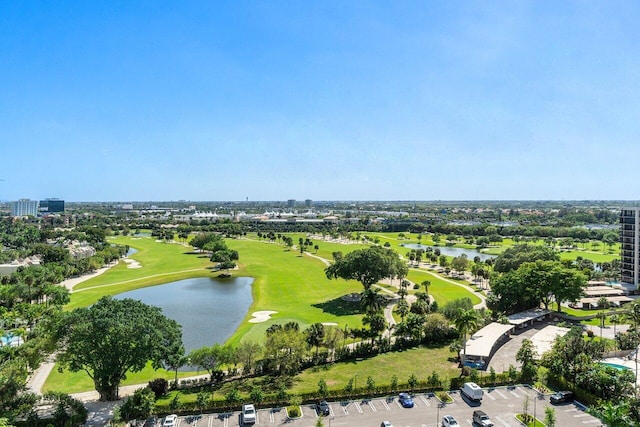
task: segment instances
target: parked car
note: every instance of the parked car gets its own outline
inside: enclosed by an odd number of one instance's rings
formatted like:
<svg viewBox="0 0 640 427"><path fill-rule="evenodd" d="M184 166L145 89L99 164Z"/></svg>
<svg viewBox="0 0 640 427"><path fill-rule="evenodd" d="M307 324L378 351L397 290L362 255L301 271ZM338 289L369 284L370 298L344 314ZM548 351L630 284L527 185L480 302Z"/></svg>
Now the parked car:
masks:
<svg viewBox="0 0 640 427"><path fill-rule="evenodd" d="M399 401L403 408L412 408L414 405L413 399L411 397L408 393L400 393L399 396Z"/></svg>
<svg viewBox="0 0 640 427"><path fill-rule="evenodd" d="M320 416L329 416L330 414L330 409L329 405L326 400L322 400L318 403L317 407L317 411Z"/></svg>
<svg viewBox="0 0 640 427"><path fill-rule="evenodd" d="M452 415L445 415L442 419L442 427L459 427L459 424Z"/></svg>
<svg viewBox="0 0 640 427"><path fill-rule="evenodd" d="M480 410L475 410L473 413L473 424L476 425L483 427L494 427L494 425L491 421L489 417L484 411Z"/></svg>
<svg viewBox="0 0 640 427"><path fill-rule="evenodd" d="M162 425L164 427L175 427L177 419L177 415L175 414L170 414L172 415L167 415L164 419L164 421Z"/></svg>
<svg viewBox="0 0 640 427"><path fill-rule="evenodd" d="M255 424L256 422L256 412L255 408L253 404L245 404L242 408L242 424L244 425L248 425Z"/></svg>
<svg viewBox="0 0 640 427"><path fill-rule="evenodd" d="M573 401L575 397L575 394L571 391L559 391L551 395L550 400L551 403L554 404L569 402Z"/></svg>
<svg viewBox="0 0 640 427"><path fill-rule="evenodd" d="M144 427L156 427L157 425L157 417L155 416L151 416L147 418L143 426Z"/></svg>
<svg viewBox="0 0 640 427"><path fill-rule="evenodd" d="M381 427L393 427L393 426L390 421L384 421L381 423Z"/></svg>

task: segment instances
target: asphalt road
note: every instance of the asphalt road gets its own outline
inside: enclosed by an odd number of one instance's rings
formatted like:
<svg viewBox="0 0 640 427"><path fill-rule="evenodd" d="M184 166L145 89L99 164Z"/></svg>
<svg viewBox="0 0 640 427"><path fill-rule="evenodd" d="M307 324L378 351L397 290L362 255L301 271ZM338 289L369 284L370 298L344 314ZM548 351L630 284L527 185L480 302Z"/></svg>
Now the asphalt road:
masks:
<svg viewBox="0 0 640 427"><path fill-rule="evenodd" d="M515 413L522 413L524 400L529 399L529 413L536 412L537 418L543 420L545 408L551 406L555 408L557 421L556 425L560 427L587 426L598 427L602 425L601 421L586 413L578 404L550 405L548 396L536 397L537 393L531 389L523 386L519 386L512 388L498 388L485 391L484 399L478 407L465 400L458 392L452 392L453 403L443 405L432 395L418 394L414 396L415 407L411 408L402 408L399 403L397 397L377 398L369 400L341 402L330 402L330 416L324 417L324 427L353 426L366 426L377 427L385 420L390 421L394 427L433 427L441 425L441 420L444 415L453 415L461 426L472 426L472 414L475 409L481 409L489 415L496 427L518 427L522 425L515 418ZM289 426L312 427L316 425L318 415L314 405L302 405L302 417L295 419L289 419L284 408L262 409L258 411L257 426ZM191 417L180 417L176 427L233 427L241 425L239 412L220 414L205 414L195 420Z"/></svg>

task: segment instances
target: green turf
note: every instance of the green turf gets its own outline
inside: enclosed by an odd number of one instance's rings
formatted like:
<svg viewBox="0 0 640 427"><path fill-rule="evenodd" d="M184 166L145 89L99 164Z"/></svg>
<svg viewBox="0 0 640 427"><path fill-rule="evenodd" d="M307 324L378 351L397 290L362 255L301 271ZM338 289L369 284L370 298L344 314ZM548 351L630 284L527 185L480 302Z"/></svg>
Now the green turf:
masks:
<svg viewBox="0 0 640 427"><path fill-rule="evenodd" d="M365 387L367 377L371 376L379 386L391 384L392 376L396 375L400 383L405 383L413 373L420 381L425 381L434 370L442 377L446 376L450 377L459 374L457 363L449 360L452 355L447 346L439 348L427 348L423 347L411 349L400 352L387 353L355 362L342 362L317 368L310 368L295 376L291 393L307 393L316 391L319 380L324 379L330 389L341 390L347 385L348 381L357 375L357 387Z"/></svg>
<svg viewBox="0 0 640 427"><path fill-rule="evenodd" d="M422 270L410 269L407 278L414 283L421 283L426 280L430 280L431 284L428 291L431 296L437 301L439 306L441 307L448 302L460 298L469 297L474 305L480 303L481 300L470 287L464 284L465 282L451 281L456 283L460 283L462 286L450 282L433 273ZM422 287L417 292L424 292L424 288Z"/></svg>
<svg viewBox="0 0 640 427"><path fill-rule="evenodd" d="M42 392L55 391L67 393L77 393L95 389L93 382L86 372L82 371L72 373L68 371L58 372L56 365L43 386ZM144 383L156 378L164 378L172 381L175 377L175 372L162 369L158 370L154 370L149 363L142 371L128 374L127 379L122 382L121 385L132 385ZM178 378L196 375L196 372L178 372Z"/></svg>

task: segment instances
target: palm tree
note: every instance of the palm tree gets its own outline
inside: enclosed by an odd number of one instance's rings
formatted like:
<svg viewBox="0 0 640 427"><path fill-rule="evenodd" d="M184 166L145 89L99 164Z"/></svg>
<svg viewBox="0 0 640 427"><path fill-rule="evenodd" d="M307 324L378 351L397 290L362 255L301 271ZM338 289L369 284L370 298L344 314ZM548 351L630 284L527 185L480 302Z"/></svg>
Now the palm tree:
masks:
<svg viewBox="0 0 640 427"><path fill-rule="evenodd" d="M598 299L598 307L602 310L598 315L598 316L600 320L600 339L602 339L602 330L604 329L606 316L604 312L609 306L609 302L606 297L602 297Z"/></svg>
<svg viewBox="0 0 640 427"><path fill-rule="evenodd" d="M363 291L360 303L362 311L366 313L375 313L381 311L382 307L382 298L379 294L377 288L369 287Z"/></svg>
<svg viewBox="0 0 640 427"><path fill-rule="evenodd" d="M624 404L605 403L600 409L600 417L602 421L606 426L611 427L625 427L632 425L631 420L628 414L629 410L628 406Z"/></svg>
<svg viewBox="0 0 640 427"><path fill-rule="evenodd" d="M460 308L454 322L456 328L462 337L463 357L462 355L461 364L463 367L465 362L466 356L466 347L467 333L471 330L477 327L478 323L478 317L477 312L473 309L463 310L465 309Z"/></svg>
<svg viewBox="0 0 640 427"><path fill-rule="evenodd" d="M617 343L615 339L616 333L616 324L620 323L620 317L616 314L614 314L610 316L610 322L613 326L614 332L614 346L617 346Z"/></svg>

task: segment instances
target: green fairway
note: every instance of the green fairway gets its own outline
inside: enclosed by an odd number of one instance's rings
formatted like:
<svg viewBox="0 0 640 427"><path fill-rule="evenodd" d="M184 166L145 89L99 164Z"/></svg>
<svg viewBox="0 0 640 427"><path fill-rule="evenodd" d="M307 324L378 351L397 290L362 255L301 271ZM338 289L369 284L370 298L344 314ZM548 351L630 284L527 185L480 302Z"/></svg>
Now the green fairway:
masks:
<svg viewBox="0 0 640 427"><path fill-rule="evenodd" d="M480 303L481 299L476 295L470 287L465 285L461 282L462 286L447 281L432 273L422 270L410 269L407 278L413 282L419 284L428 279L431 283L428 291L431 296L437 301L439 306L441 307L448 302L461 298L469 297L474 305ZM424 292L424 288L421 286L420 292Z"/></svg>
<svg viewBox="0 0 640 427"><path fill-rule="evenodd" d="M141 268L129 268L129 265L122 260L103 274L83 282L75 286L71 295L71 301L65 309L87 306L95 302L104 295L112 295L143 287L161 284L193 277L201 277L212 276L212 271L206 268L212 266L207 255L201 254L193 254L191 247L175 243L160 243L149 237L119 237L109 239L112 243L131 246L139 251L129 258L138 262Z"/></svg>
<svg viewBox="0 0 640 427"><path fill-rule="evenodd" d="M356 281L328 280L324 274L325 263L307 255L301 256L299 252L286 250L283 245L244 240L227 240L228 246L240 253L240 263L244 266L242 271L255 279L253 286L253 302L247 317L229 341L234 345L243 340L261 341L268 326L274 323L285 323L292 320L300 323L302 327L318 322L336 323L342 327L346 325L352 328L362 327L361 315L356 304L348 304L341 300L342 296L349 293L362 291L362 286ZM251 313L263 310L277 311L270 321L262 323L248 323Z"/></svg>
<svg viewBox="0 0 640 427"><path fill-rule="evenodd" d="M290 250L280 243L270 243L251 235L244 239L226 239L228 247L240 253L239 267L231 273L236 276L249 276L254 278L252 290L253 302L245 318L228 342L233 346L243 341L263 341L267 327L275 323L298 322L302 328L317 322L334 323L341 327L362 328L362 317L357 303L346 302L341 299L345 294L362 291L362 285L356 281L328 280L324 272L327 263L310 255L302 255L295 249ZM191 277L211 276L217 274L210 269L212 264L206 254L194 253L191 247L176 243L163 243L149 237L119 237L109 239L114 243L128 245L138 250L131 258L140 264L141 268L131 268L123 261L103 274L80 284L74 288L68 309L90 305L104 295L111 295L146 286L156 285ZM411 269L408 278L417 283L427 280L431 281L429 292L441 305L458 298L470 297L475 305L481 300L465 282L453 283L424 270ZM67 372L61 373L55 371L48 379L44 389L72 392L89 390L93 388L91 380L84 372L72 374ZM332 259L332 253L338 251L346 253L369 246L362 244L343 244L312 239L314 245L318 244L319 250L308 249L313 255L326 259ZM124 384L143 383L155 377L172 377L170 372L160 371L154 372L148 366L143 372L130 374ZM275 311L270 320L260 323L250 323L251 313L264 310ZM395 249L405 251L391 235L371 234L371 238L387 239ZM384 355L381 360L389 360L393 363L401 364L402 356L394 359L393 355ZM305 234L293 234L294 243ZM439 350L428 350L432 356ZM381 383L389 380L381 377Z"/></svg>

